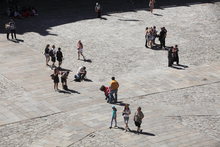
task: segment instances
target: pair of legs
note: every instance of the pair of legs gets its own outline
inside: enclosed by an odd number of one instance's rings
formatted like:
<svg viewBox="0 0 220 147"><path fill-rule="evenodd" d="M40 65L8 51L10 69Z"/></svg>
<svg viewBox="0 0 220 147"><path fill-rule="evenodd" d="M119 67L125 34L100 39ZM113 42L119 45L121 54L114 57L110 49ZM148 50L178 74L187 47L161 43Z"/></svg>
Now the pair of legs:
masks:
<svg viewBox="0 0 220 147"><path fill-rule="evenodd" d="M58 63L58 67L60 67L62 63L62 60L59 60Z"/></svg>
<svg viewBox="0 0 220 147"><path fill-rule="evenodd" d="M141 123L140 122L136 122L135 120L135 124L137 127L137 133L143 132L142 131L140 128L141 128Z"/></svg>
<svg viewBox="0 0 220 147"><path fill-rule="evenodd" d="M168 67L171 67L173 63L172 57L168 57Z"/></svg>
<svg viewBox="0 0 220 147"><path fill-rule="evenodd" d="M50 56L49 55L45 55L46 61L46 65L50 65L48 64L50 60Z"/></svg>
<svg viewBox="0 0 220 147"><path fill-rule="evenodd" d="M113 103L114 98L111 94L111 92L107 97L107 103Z"/></svg>
<svg viewBox="0 0 220 147"><path fill-rule="evenodd" d="M114 90L111 90L110 95L111 93L111 96L116 104L117 100L117 95L118 89Z"/></svg>
<svg viewBox="0 0 220 147"><path fill-rule="evenodd" d="M62 86L64 90L66 85L66 89L67 87L67 80L63 78L61 78Z"/></svg>
<svg viewBox="0 0 220 147"><path fill-rule="evenodd" d="M54 89L55 91L58 90L58 83L54 83Z"/></svg>
<svg viewBox="0 0 220 147"><path fill-rule="evenodd" d="M101 11L98 11L97 14L97 18L101 18Z"/></svg>
<svg viewBox="0 0 220 147"><path fill-rule="evenodd" d="M160 48L164 47L165 49L165 39L161 39L163 40L160 40Z"/></svg>
<svg viewBox="0 0 220 147"><path fill-rule="evenodd" d="M82 51L78 51L78 60L80 60L80 54L82 56L85 61L85 56L84 56Z"/></svg>
<svg viewBox="0 0 220 147"><path fill-rule="evenodd" d="M15 38L16 40L16 30L11 30L10 33L11 31L11 36L13 40Z"/></svg>
<svg viewBox="0 0 220 147"><path fill-rule="evenodd" d="M129 117L124 117L125 129L125 131L129 131L128 123L129 119Z"/></svg>
<svg viewBox="0 0 220 147"><path fill-rule="evenodd" d="M154 5L155 4L150 4L150 12L153 13Z"/></svg>
<svg viewBox="0 0 220 147"><path fill-rule="evenodd" d="M115 127L117 127L117 121L116 117L112 117L111 121L110 130L112 128L113 122L114 120L115 124Z"/></svg>

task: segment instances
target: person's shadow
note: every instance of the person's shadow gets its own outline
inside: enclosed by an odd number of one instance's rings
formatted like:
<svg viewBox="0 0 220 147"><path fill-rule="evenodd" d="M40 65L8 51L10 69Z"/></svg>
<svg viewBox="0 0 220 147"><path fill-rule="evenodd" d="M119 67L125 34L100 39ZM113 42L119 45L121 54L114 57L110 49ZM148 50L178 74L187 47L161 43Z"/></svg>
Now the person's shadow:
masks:
<svg viewBox="0 0 220 147"><path fill-rule="evenodd" d="M80 60L85 62L92 63L92 60L90 59L80 59Z"/></svg>
<svg viewBox="0 0 220 147"><path fill-rule="evenodd" d="M8 39L8 40L13 42L16 43L24 42L24 40L18 39Z"/></svg>
<svg viewBox="0 0 220 147"><path fill-rule="evenodd" d="M77 93L75 94L80 94L80 92L67 88L68 89L63 90L59 89L58 91L59 93L68 94Z"/></svg>
<svg viewBox="0 0 220 147"><path fill-rule="evenodd" d="M131 132L131 133L144 135L151 136L157 136L155 134L147 132L139 132L139 133L135 130L129 130L128 133ZM115 129L126 130L122 127L118 127Z"/></svg>

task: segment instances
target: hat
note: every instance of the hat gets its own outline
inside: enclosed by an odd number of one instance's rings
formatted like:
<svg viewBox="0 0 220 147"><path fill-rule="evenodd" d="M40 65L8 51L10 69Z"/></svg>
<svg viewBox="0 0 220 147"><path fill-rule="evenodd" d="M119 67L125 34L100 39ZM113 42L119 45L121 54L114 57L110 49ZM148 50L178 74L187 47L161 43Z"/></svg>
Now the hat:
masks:
<svg viewBox="0 0 220 147"><path fill-rule="evenodd" d="M115 108L114 104L113 106L112 104L112 108Z"/></svg>

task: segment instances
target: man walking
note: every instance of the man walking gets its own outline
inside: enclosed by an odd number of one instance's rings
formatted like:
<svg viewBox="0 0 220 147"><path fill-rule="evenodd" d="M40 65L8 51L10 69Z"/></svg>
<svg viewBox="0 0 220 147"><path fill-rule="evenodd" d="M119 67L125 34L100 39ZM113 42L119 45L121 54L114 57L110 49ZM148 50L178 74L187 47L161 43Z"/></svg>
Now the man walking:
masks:
<svg viewBox="0 0 220 147"><path fill-rule="evenodd" d="M172 47L168 49L168 67L171 67L173 63L173 58L172 53L173 45Z"/></svg>
<svg viewBox="0 0 220 147"><path fill-rule="evenodd" d="M111 80L110 85L111 93L110 93L112 98L114 98L114 102L117 103L117 94L119 86L119 84L115 79L115 77L112 77L112 82ZM113 95L114 95L114 96L113 97Z"/></svg>

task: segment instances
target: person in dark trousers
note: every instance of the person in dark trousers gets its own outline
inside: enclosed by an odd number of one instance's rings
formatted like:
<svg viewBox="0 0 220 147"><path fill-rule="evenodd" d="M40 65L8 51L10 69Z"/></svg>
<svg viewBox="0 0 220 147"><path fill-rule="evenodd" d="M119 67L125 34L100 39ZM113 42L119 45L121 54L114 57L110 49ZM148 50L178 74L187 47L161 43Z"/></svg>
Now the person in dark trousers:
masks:
<svg viewBox="0 0 220 147"><path fill-rule="evenodd" d="M9 23L10 27L10 31L12 39L14 39L15 38L16 40L16 26L14 20L12 18Z"/></svg>
<svg viewBox="0 0 220 147"><path fill-rule="evenodd" d="M178 53L179 49L178 51L178 45L174 45L176 46L172 48L172 52L173 62L176 62L177 65L179 65L179 58Z"/></svg>
<svg viewBox="0 0 220 147"><path fill-rule="evenodd" d="M50 47L49 49L50 45L48 44L47 43L45 50L44 49L44 53L46 60L46 65L49 66L48 62L50 61L50 57L49 53L50 51Z"/></svg>
<svg viewBox="0 0 220 147"><path fill-rule="evenodd" d="M166 31L165 27L162 27L159 35L160 46L161 50L164 46L165 49L166 45L165 47L165 41L167 33L167 29Z"/></svg>
<svg viewBox="0 0 220 147"><path fill-rule="evenodd" d="M173 63L173 57L172 53L173 45L172 47L168 49L168 67L171 67Z"/></svg>
<svg viewBox="0 0 220 147"><path fill-rule="evenodd" d="M51 58L52 64L51 68L53 69L55 66L56 58L56 54L55 45L53 45L51 50L50 50L49 54Z"/></svg>
<svg viewBox="0 0 220 147"><path fill-rule="evenodd" d="M101 18L101 5L97 2L95 6L95 11L97 14L97 18Z"/></svg>
<svg viewBox="0 0 220 147"><path fill-rule="evenodd" d="M6 37L7 35L7 40L9 40L10 29L10 25L11 24L7 23L5 25L6 35L7 33Z"/></svg>
<svg viewBox="0 0 220 147"><path fill-rule="evenodd" d="M64 90L68 90L67 82L68 74L69 76L69 71L65 71L67 72L63 72L61 76L61 80L62 86Z"/></svg>
<svg viewBox="0 0 220 147"><path fill-rule="evenodd" d="M56 54L58 63L58 64L59 69L62 63L63 57L62 51L61 53L61 48L58 48L58 50Z"/></svg>

